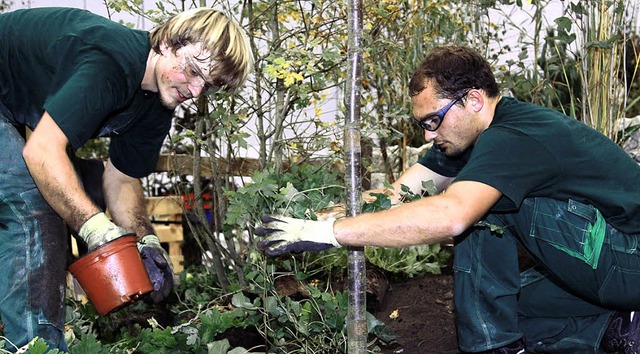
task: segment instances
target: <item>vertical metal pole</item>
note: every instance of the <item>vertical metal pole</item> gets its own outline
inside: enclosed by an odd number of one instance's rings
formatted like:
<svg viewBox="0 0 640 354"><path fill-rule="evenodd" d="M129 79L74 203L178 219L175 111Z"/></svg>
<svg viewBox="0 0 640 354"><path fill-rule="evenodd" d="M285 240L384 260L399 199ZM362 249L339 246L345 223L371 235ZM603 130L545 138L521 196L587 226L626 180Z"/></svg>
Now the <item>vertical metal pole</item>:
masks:
<svg viewBox="0 0 640 354"><path fill-rule="evenodd" d="M344 146L346 171L345 176L347 188L347 216L354 216L359 213L361 204L361 178L360 174L361 166L360 120L362 79L362 45L360 36L362 25L362 0L348 0L348 59L345 101L346 113L344 132ZM364 248L360 247L350 247L348 251L349 308L347 321L348 347L348 354L355 354L366 353L367 334L366 315L366 276Z"/></svg>

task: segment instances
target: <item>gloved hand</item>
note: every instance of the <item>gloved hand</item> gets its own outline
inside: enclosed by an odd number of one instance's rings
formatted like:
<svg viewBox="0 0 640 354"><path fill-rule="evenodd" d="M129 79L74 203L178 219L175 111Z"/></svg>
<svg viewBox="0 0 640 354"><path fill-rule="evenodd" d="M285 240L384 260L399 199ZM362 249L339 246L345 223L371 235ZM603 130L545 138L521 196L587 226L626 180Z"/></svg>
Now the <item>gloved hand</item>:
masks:
<svg viewBox="0 0 640 354"><path fill-rule="evenodd" d="M289 252L318 251L326 250L335 247L341 247L334 236L333 227L335 220L316 221L310 220L303 220L287 217L282 217L262 216L262 224L255 230L255 234L265 238L258 242L258 248L265 251L267 255L274 256Z"/></svg>
<svg viewBox="0 0 640 354"><path fill-rule="evenodd" d="M129 235L134 234L125 229L116 225L102 212L101 212L94 215L83 224L78 231L78 236L86 242L89 252L104 244L115 239L125 235Z"/></svg>
<svg viewBox="0 0 640 354"><path fill-rule="evenodd" d="M145 236L139 241L137 245L146 269L154 288L150 295L154 302L158 303L169 295L173 286L173 270L172 263L166 251L163 249L157 236L151 234Z"/></svg>

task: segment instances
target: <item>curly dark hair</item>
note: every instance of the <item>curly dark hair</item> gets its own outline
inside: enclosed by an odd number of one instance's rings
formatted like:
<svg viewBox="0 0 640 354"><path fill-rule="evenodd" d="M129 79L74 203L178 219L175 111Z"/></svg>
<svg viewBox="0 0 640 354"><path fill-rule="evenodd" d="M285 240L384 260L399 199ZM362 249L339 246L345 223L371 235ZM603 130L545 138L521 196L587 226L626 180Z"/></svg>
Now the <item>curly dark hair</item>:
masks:
<svg viewBox="0 0 640 354"><path fill-rule="evenodd" d="M442 98L448 98L452 99L465 90L472 89L482 89L490 97L497 97L501 93L489 64L477 51L471 48L462 46L440 46L433 49L422 62L413 75L409 84L410 95L413 97L423 91L429 81L433 80L436 94Z"/></svg>

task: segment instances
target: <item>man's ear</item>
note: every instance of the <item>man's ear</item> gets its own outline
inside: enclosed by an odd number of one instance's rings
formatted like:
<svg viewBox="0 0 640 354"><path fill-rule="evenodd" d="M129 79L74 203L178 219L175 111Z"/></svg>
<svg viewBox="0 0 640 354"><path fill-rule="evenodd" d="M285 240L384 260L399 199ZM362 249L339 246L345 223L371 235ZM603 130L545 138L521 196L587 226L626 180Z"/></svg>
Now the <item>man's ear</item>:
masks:
<svg viewBox="0 0 640 354"><path fill-rule="evenodd" d="M485 102L484 101L484 97L481 90L473 89L467 94L467 102L473 110L475 112L479 112L483 107Z"/></svg>

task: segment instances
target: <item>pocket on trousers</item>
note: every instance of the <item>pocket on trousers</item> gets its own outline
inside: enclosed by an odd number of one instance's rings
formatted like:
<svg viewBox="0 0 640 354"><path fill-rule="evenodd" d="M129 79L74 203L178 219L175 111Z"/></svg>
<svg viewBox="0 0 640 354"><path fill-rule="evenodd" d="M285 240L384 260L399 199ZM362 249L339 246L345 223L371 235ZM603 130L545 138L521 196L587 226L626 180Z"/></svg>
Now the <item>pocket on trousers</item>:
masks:
<svg viewBox="0 0 640 354"><path fill-rule="evenodd" d="M454 248L453 269L455 272L459 272L470 273L472 267L471 263L474 258L473 247L471 237L474 235L462 235L457 237L454 241L455 246Z"/></svg>
<svg viewBox="0 0 640 354"><path fill-rule="evenodd" d="M554 201L550 202L546 199L537 199L530 232L530 236L544 241L556 248L584 262L596 270L605 235L606 223L599 210L592 206L571 200L567 202Z"/></svg>
<svg viewBox="0 0 640 354"><path fill-rule="evenodd" d="M636 286L640 283L640 271L633 269L627 269L617 266L612 266L609 270L608 274L599 291L599 296L602 304L632 311L637 310L640 305L640 287Z"/></svg>

